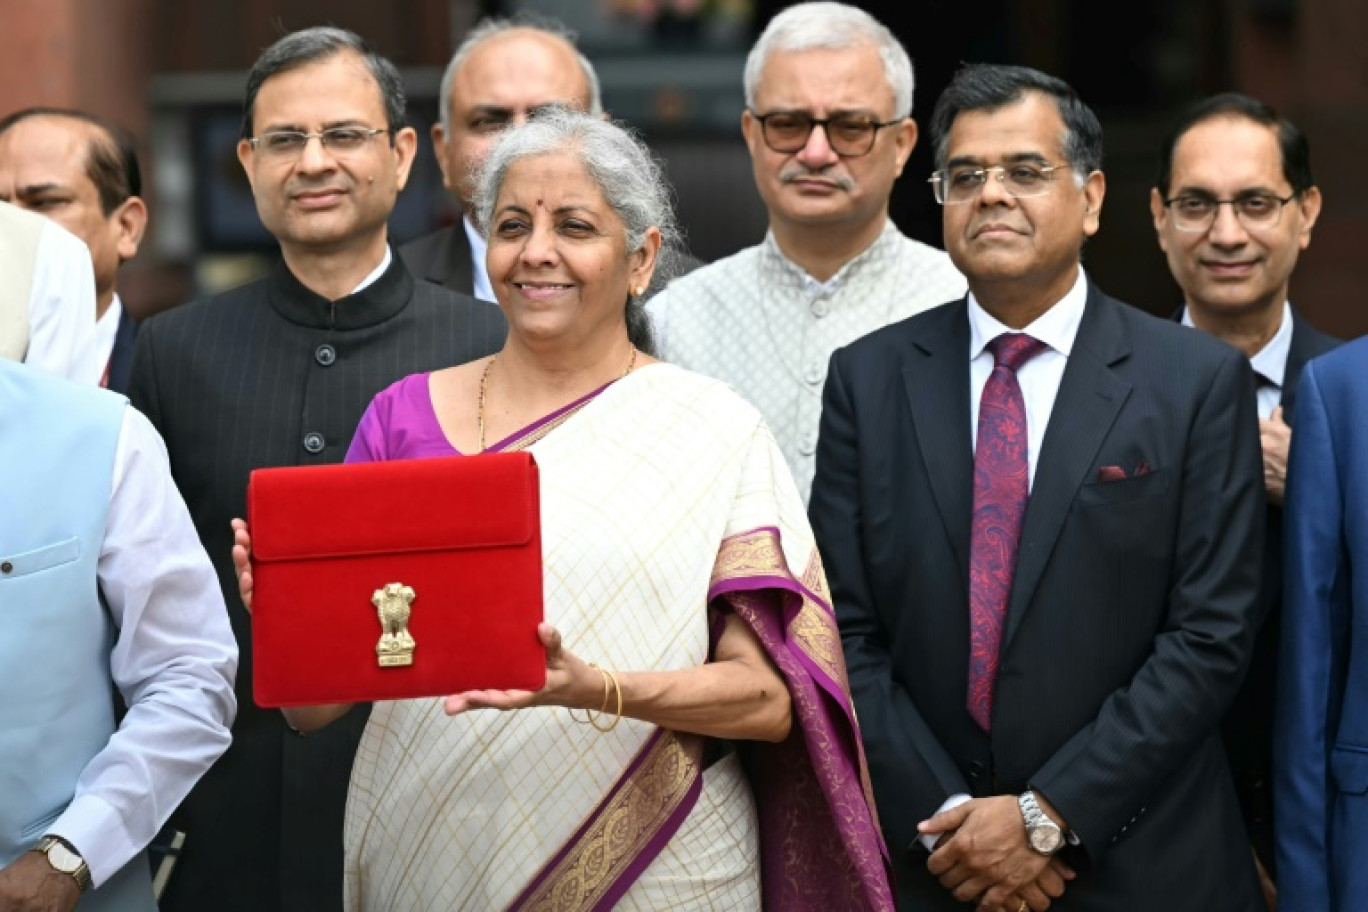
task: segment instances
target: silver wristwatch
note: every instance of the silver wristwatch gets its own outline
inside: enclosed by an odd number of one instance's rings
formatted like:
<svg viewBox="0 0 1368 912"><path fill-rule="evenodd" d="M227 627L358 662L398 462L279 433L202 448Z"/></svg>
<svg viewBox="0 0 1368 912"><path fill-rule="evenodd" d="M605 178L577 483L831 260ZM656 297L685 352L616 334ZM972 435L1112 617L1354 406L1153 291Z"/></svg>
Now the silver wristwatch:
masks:
<svg viewBox="0 0 1368 912"><path fill-rule="evenodd" d="M1018 797L1018 803L1025 824L1027 840L1029 847L1039 854L1049 856L1054 854L1062 848L1066 840L1061 829L1040 807L1032 791L1027 790Z"/></svg>
<svg viewBox="0 0 1368 912"><path fill-rule="evenodd" d="M92 878L87 864L80 854L67 842L51 834L42 836L31 850L46 856L48 862L54 870L72 876L82 894L92 887Z"/></svg>

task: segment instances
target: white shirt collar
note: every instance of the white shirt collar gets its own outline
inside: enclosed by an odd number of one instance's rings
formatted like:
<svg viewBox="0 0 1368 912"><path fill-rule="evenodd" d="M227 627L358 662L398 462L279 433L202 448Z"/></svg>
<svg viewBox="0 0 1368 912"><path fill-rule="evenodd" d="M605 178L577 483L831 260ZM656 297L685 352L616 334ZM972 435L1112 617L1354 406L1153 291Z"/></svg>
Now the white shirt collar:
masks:
<svg viewBox="0 0 1368 912"><path fill-rule="evenodd" d="M1251 367L1260 376L1281 390L1284 384L1286 365L1289 356L1293 330L1293 320L1290 303L1285 301L1283 307L1280 326L1273 336L1264 347L1250 358ZM1182 325L1195 328L1189 308L1184 306L1181 318Z"/></svg>
<svg viewBox="0 0 1368 912"><path fill-rule="evenodd" d="M384 257L378 266L359 283L351 294L356 294L362 291L377 281L389 267L393 258L392 252L388 244L386 244Z"/></svg>
<svg viewBox="0 0 1368 912"><path fill-rule="evenodd" d="M472 275L473 283L472 293L474 297L491 302L495 301L491 283L487 272L486 259L488 246L487 241L469 217L463 214L462 219L463 226L470 245L473 269Z"/></svg>
<svg viewBox="0 0 1368 912"><path fill-rule="evenodd" d="M1080 265L1075 283L1063 297L1023 330L1016 330L1006 326L988 313L977 301L971 291L968 296L968 313L971 333L970 346L970 359L980 355L992 340L1003 333L1024 332L1066 357L1070 354L1085 308L1087 297L1087 284L1084 271Z"/></svg>
<svg viewBox="0 0 1368 912"><path fill-rule="evenodd" d="M116 292L104 314L97 321L95 327L95 356L98 361L98 371L102 376L108 365L114 347L123 310L119 296Z"/></svg>

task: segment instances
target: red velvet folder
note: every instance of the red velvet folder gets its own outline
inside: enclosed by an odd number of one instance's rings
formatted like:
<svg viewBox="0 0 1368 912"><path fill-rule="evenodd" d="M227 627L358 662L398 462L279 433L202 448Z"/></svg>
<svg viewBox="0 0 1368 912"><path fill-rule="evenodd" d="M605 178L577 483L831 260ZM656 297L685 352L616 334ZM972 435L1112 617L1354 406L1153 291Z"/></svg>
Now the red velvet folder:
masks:
<svg viewBox="0 0 1368 912"><path fill-rule="evenodd" d="M538 471L530 452L356 464L262 469L251 473L248 495L254 589L253 604L254 697L261 706L371 701L444 695L471 689L540 689L545 682L545 654L535 631L543 615Z"/></svg>

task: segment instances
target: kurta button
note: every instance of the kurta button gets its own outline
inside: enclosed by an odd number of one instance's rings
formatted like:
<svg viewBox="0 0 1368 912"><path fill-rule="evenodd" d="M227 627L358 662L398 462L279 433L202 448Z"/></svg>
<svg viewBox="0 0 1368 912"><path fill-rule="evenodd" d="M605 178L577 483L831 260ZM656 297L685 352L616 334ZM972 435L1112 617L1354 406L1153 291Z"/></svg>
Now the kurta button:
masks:
<svg viewBox="0 0 1368 912"><path fill-rule="evenodd" d="M825 298L819 298L811 304L811 311L816 318L824 318L829 312L829 305Z"/></svg>
<svg viewBox="0 0 1368 912"><path fill-rule="evenodd" d="M324 436L316 432L310 432L303 437L303 446L309 453L316 454L322 452L325 446Z"/></svg>
<svg viewBox="0 0 1368 912"><path fill-rule="evenodd" d="M321 365L326 367L332 365L336 360L336 352L333 346L325 343L318 346L315 351L315 359Z"/></svg>
<svg viewBox="0 0 1368 912"><path fill-rule="evenodd" d="M819 385L824 379L824 372L823 365L819 363L815 363L810 366L806 372L805 377L806 382L811 385Z"/></svg>
<svg viewBox="0 0 1368 912"><path fill-rule="evenodd" d="M13 571L13 567L12 563L8 561L4 561L3 563L0 563L0 572L7 574L11 573Z"/></svg>

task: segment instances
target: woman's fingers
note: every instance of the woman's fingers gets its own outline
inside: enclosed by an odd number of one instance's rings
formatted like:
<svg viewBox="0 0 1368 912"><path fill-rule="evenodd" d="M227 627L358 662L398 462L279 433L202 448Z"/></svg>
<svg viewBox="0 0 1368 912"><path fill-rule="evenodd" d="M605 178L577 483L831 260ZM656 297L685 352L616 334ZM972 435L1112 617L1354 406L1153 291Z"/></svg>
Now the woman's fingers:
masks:
<svg viewBox="0 0 1368 912"><path fill-rule="evenodd" d="M230 523L234 532L234 543L231 554L238 581L239 594L244 606L250 614L251 609L253 586L250 559L251 540L246 521L235 517Z"/></svg>
<svg viewBox="0 0 1368 912"><path fill-rule="evenodd" d="M447 715L456 715L470 710L486 708L502 710L517 709L532 705L533 693L525 690L474 690L448 696L443 703Z"/></svg>

